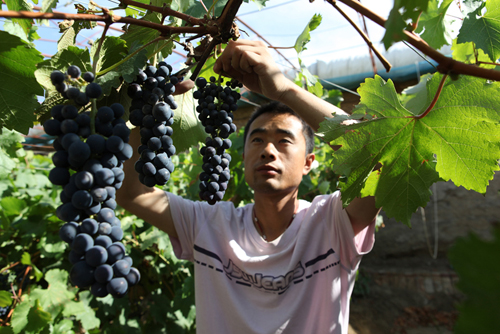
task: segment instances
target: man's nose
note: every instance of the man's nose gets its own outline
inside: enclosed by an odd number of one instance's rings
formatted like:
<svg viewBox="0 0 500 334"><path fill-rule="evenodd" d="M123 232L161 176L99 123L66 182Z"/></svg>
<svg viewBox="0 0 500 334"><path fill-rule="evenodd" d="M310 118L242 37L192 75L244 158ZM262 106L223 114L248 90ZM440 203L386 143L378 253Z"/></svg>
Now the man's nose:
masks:
<svg viewBox="0 0 500 334"><path fill-rule="evenodd" d="M261 159L267 159L269 158L274 160L275 158L276 160L276 148L273 143L270 142L266 144L261 153Z"/></svg>

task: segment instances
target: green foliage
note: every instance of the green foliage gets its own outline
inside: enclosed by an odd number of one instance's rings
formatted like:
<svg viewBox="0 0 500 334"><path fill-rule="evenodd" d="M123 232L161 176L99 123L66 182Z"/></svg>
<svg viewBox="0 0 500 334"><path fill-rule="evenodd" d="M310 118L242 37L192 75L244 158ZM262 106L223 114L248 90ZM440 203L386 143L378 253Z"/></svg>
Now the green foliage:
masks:
<svg viewBox="0 0 500 334"><path fill-rule="evenodd" d="M4 176L0 178L0 246L2 258L0 268L0 307L10 306L13 310L9 327L3 327L1 332L22 333L38 333L51 330L69 333L85 331L107 333L140 333L149 331L162 332L167 328L174 333L195 333L195 318L192 264L175 258L171 244L166 234L121 210L123 228L126 235L124 243L142 277L140 284L131 288L127 297L122 299L104 298L95 298L89 292L72 287L67 280L71 265L67 259L68 247L59 237L59 228L63 223L53 215L59 203L60 187L51 185L47 176L53 165L49 156L35 155L30 151L25 151L19 143L22 137L17 133L4 129L0 138L0 155L5 163ZM12 293L22 289L20 302L13 302Z"/></svg>
<svg viewBox="0 0 500 334"><path fill-rule="evenodd" d="M438 2L437 0L412 0L408 1L404 0L395 0L394 5L390 13L385 26L386 31L384 35L383 40L386 50L394 43L405 39L403 32L408 26L410 31L414 30L412 25L418 24L417 23L420 13L427 11L428 4L433 1Z"/></svg>
<svg viewBox="0 0 500 334"><path fill-rule="evenodd" d="M475 10L468 12L459 33L457 41L459 43L473 42L477 48L482 49L489 57L492 61L496 61L500 56L500 25L498 19L500 15L500 1L496 0L490 0L478 6L478 2L473 2ZM482 14L483 9L486 9L486 14Z"/></svg>
<svg viewBox="0 0 500 334"><path fill-rule="evenodd" d="M302 61L301 57L302 51L307 50L306 46L310 41L310 32L314 31L321 23L323 17L319 14L314 14L302 32L296 40L294 47L297 53L300 66L300 70L297 74L295 79L295 83L306 88L310 92L314 94L319 97L322 97L323 93L323 87L317 77L310 72Z"/></svg>
<svg viewBox="0 0 500 334"><path fill-rule="evenodd" d="M429 199L430 193L429 188L432 183L442 180L451 180L457 185L483 193L498 167L500 156L499 138L500 130L498 123L499 115L495 107L498 103L498 84L471 77L467 77L457 81L447 81L439 99L432 112L422 119L414 118L424 110L408 110L401 104L391 81L385 82L378 76L374 79L368 79L358 90L361 96L361 102L350 117L339 115L322 123L320 132L325 139L333 145L343 145L332 158L332 168L339 174L347 176L347 181L342 183L342 197L345 206L359 195L370 176L371 187L363 195L374 195L378 206L383 206L387 215L408 224L412 213L420 206L425 206ZM436 74L427 83L427 106L437 89L441 76ZM340 124L347 120L363 120L347 126ZM378 163L382 164L381 172L371 173Z"/></svg>
<svg viewBox="0 0 500 334"><path fill-rule="evenodd" d="M429 1L427 11L421 14L418 23L418 28L414 31L420 35L430 46L436 49L440 49L442 46L451 44L452 38L451 36L452 32L451 27L452 19L445 15L453 1L451 0L444 0L439 5L438 1Z"/></svg>
<svg viewBox="0 0 500 334"><path fill-rule="evenodd" d="M474 333L495 333L500 327L500 267L498 263L497 255L500 251L500 228L497 227L494 231L494 240L488 241L483 240L471 233L468 237L457 240L449 252L449 259L459 277L459 281L457 287L465 294L465 298L458 307L460 315L453 333L459 334Z"/></svg>
<svg viewBox="0 0 500 334"><path fill-rule="evenodd" d="M33 74L36 69L36 64L43 59L39 51L31 47L23 40L4 31L0 31L0 76L3 80L0 80L0 127L7 127L21 132L26 133L35 121L35 117L32 111L39 105L34 95L43 95L43 91L37 83Z"/></svg>

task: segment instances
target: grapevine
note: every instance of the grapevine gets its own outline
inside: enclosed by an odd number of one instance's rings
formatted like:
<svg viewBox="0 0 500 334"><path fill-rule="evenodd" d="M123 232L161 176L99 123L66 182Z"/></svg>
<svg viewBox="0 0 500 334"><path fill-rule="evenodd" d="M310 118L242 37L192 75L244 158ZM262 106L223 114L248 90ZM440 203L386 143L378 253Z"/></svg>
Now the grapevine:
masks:
<svg viewBox="0 0 500 334"><path fill-rule="evenodd" d="M102 95L101 87L95 82L92 72L86 72L82 75L78 66L72 65L65 72L53 71L50 77L58 92L74 104L55 105L51 111L52 118L44 123L45 133L57 137L53 144L56 151L52 158L55 167L50 171L49 179L52 183L63 187L60 196L62 204L55 210L58 218L66 222L60 229L60 238L72 247L68 257L73 266L70 273L70 278L73 284L81 288L90 287L92 294L97 297L105 297L108 293L117 297L123 296L130 286L137 284L140 278L140 273L133 265L132 259L126 255L126 249L122 242L123 232L120 221L115 215L116 204L115 195L125 177L122 164L132 156L132 148L128 143L130 131L122 117L125 111L121 104L115 103L108 107L102 106L96 112L93 129L89 111L79 113L79 109Z"/></svg>

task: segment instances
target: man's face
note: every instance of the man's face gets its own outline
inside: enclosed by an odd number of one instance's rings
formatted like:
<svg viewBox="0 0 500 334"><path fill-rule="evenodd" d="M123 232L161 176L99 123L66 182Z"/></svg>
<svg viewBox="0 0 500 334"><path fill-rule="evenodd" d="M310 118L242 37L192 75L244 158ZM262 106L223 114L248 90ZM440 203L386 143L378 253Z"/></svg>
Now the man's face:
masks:
<svg viewBox="0 0 500 334"><path fill-rule="evenodd" d="M250 187L256 192L273 193L288 193L298 188L303 176L309 172L314 158L314 154L306 154L306 144L301 121L295 116L288 114L272 114L268 113L260 116L251 124L246 141L244 150L245 178Z"/></svg>

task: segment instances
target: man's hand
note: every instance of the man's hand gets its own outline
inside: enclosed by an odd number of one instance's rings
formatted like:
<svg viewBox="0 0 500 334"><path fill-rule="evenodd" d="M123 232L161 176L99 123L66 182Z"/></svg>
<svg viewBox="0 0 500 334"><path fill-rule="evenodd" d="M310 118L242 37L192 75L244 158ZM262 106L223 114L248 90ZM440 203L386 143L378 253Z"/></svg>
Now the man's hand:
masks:
<svg viewBox="0 0 500 334"><path fill-rule="evenodd" d="M280 100L284 93L288 91L293 84L290 80L286 79L274 61L265 44L259 41L237 40L239 41L230 41L222 54L217 60L214 66L214 71L219 74L222 73L243 83L246 87L252 91L263 95L273 100Z"/></svg>
<svg viewBox="0 0 500 334"><path fill-rule="evenodd" d="M175 93L174 91L173 95L179 95L183 94L194 87L194 83L193 81L188 79L183 79L185 80L181 81L175 85Z"/></svg>

